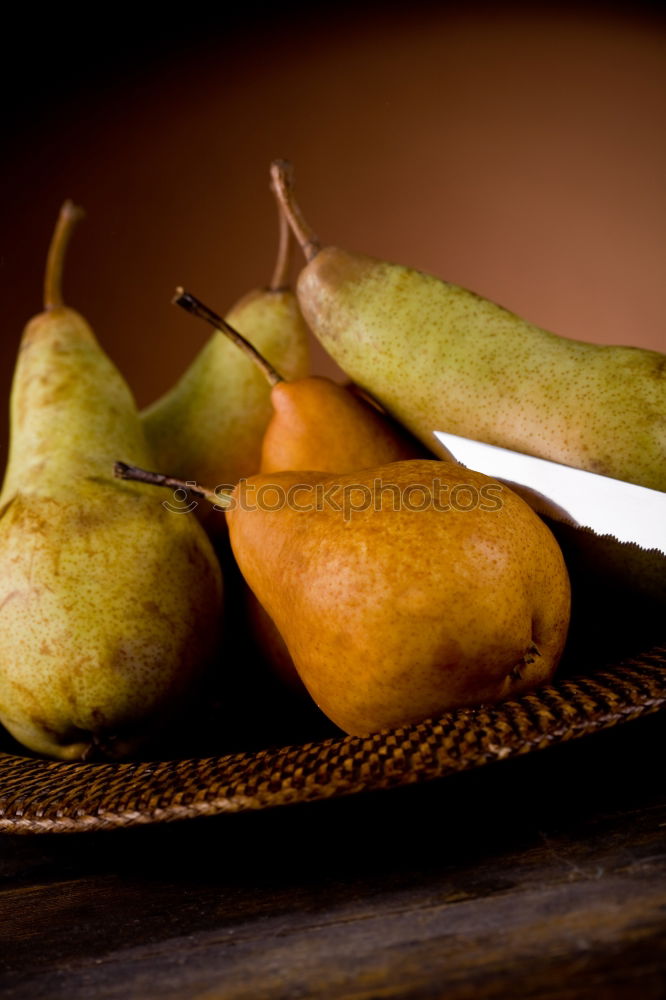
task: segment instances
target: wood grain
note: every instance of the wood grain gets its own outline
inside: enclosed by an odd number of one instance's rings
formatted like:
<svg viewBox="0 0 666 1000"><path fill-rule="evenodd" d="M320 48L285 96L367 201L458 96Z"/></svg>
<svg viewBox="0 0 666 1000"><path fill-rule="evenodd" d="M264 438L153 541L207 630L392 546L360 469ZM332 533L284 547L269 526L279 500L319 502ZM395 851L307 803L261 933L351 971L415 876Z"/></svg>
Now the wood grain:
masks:
<svg viewBox="0 0 666 1000"><path fill-rule="evenodd" d="M578 742L422 787L250 814L198 820L166 827L54 838L5 836L0 841L1 996L20 1000L149 997L248 1000L259 998L453 998L546 997L553 1000L593 997L658 999L666 988L666 791L663 778L664 718L656 716Z"/></svg>

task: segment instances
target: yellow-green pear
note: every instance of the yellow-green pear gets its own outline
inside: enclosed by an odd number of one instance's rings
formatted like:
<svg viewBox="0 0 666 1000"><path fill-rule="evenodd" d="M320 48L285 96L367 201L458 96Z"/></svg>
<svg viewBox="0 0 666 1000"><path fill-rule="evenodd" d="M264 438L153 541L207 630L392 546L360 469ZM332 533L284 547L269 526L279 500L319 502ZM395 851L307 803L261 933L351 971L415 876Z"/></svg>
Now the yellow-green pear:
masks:
<svg viewBox="0 0 666 1000"><path fill-rule="evenodd" d="M344 371L431 448L434 429L447 431L660 490L666 490L666 355L637 347L603 346L566 339L541 329L488 300L462 288L415 270L320 244L296 205L285 166L278 160L271 167L279 195L308 261L297 282L300 307L313 333Z"/></svg>
<svg viewBox="0 0 666 1000"><path fill-rule="evenodd" d="M218 562L197 519L168 511L145 485L119 482L113 475L114 461L121 455L154 466L131 393L114 365L100 348L86 320L62 303L60 283L64 251L77 211L66 202L52 242L47 271L45 310L28 324L22 338L12 387L10 454L0 501L0 721L16 739L35 752L67 760L98 754L116 759L134 751L166 720L216 649L221 609L222 583Z"/></svg>
<svg viewBox="0 0 666 1000"><path fill-rule="evenodd" d="M183 479L216 484L231 484L259 470L262 438L273 412L269 385L251 361L220 333L214 333L174 387L142 413L143 426L159 467L167 469ZM284 217L280 212L280 243L275 271L269 287L252 291L239 301L227 315L227 319L289 380L307 375L309 361L309 335L294 292L287 285L290 233Z"/></svg>

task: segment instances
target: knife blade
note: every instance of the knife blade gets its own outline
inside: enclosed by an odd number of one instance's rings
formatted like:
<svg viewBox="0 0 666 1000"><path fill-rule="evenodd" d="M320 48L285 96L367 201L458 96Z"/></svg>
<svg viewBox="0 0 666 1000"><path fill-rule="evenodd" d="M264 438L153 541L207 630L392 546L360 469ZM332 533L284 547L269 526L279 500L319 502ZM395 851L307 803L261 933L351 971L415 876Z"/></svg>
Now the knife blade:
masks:
<svg viewBox="0 0 666 1000"><path fill-rule="evenodd" d="M590 530L600 536L612 536L621 542L633 543L647 550L655 550L666 556L666 493L576 468L441 431L435 431L434 436L445 451L463 465L499 480L519 494L538 512L559 521Z"/></svg>

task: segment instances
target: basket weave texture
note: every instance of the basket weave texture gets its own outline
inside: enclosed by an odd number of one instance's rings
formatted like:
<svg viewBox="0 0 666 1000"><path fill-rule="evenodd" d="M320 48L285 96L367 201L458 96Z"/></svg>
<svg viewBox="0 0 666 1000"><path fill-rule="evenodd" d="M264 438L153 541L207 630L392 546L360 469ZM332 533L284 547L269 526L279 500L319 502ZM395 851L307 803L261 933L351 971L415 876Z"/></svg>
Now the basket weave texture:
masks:
<svg viewBox="0 0 666 1000"><path fill-rule="evenodd" d="M666 647L659 647L588 675L576 674L519 698L491 706L454 710L437 719L367 737L343 737L250 753L155 762L89 763L48 761L10 754L0 754L0 830L15 833L75 832L92 831L285 805L426 781L540 749L610 727L666 707Z"/></svg>

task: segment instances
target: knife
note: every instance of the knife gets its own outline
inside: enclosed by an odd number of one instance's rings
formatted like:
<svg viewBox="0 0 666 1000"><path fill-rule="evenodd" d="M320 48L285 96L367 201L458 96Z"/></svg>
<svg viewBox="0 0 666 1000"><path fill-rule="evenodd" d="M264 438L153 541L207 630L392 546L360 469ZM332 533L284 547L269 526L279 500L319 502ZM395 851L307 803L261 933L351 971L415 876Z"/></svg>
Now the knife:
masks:
<svg viewBox="0 0 666 1000"><path fill-rule="evenodd" d="M629 543L666 555L666 493L576 468L441 431L435 431L434 435L442 448L435 448L448 458L452 457L462 465L500 480L520 495L538 512L563 523L590 530L598 536L612 536L620 542Z"/></svg>

